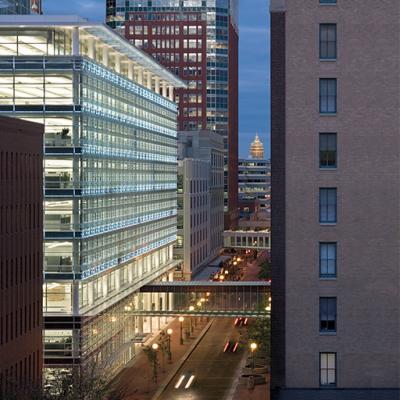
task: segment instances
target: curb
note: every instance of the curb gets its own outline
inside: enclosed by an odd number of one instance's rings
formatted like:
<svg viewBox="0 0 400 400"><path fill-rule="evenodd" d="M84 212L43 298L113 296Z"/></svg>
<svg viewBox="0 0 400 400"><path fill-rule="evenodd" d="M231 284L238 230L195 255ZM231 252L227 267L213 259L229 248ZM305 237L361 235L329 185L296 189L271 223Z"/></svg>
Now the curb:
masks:
<svg viewBox="0 0 400 400"><path fill-rule="evenodd" d="M161 384L159 388L153 396L151 400L158 400L166 388L172 380L179 370L189 357L195 349L204 336L210 328L214 320L211 320L203 329L199 335L191 345L185 354L181 358L178 363L168 375L165 380L163 384Z"/></svg>

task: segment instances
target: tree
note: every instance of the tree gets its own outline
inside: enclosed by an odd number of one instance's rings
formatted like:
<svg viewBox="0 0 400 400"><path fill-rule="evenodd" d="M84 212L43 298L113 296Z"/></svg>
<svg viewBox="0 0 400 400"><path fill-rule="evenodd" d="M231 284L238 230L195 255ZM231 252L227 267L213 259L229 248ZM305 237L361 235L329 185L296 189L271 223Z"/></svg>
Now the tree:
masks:
<svg viewBox="0 0 400 400"><path fill-rule="evenodd" d="M261 280L266 280L271 279L271 265L269 260L267 260L261 264L260 267L261 269L258 275L258 278Z"/></svg>
<svg viewBox="0 0 400 400"><path fill-rule="evenodd" d="M115 388L111 387L106 377L108 376L106 372L98 367L95 363L89 363L84 366L73 366L69 371L56 370L52 377L48 379L44 386L43 395L43 400L123 400L123 393Z"/></svg>
<svg viewBox="0 0 400 400"><path fill-rule="evenodd" d="M157 351L152 348L153 347L148 346L144 346L143 350L146 355L150 365L152 369L152 379L154 383L157 383L158 373L158 366Z"/></svg>
<svg viewBox="0 0 400 400"><path fill-rule="evenodd" d="M249 327L248 332L248 338L249 342L253 342L257 343L259 351L265 353L268 359L270 358L271 345L270 336L271 331L270 324L270 318L256 318Z"/></svg>

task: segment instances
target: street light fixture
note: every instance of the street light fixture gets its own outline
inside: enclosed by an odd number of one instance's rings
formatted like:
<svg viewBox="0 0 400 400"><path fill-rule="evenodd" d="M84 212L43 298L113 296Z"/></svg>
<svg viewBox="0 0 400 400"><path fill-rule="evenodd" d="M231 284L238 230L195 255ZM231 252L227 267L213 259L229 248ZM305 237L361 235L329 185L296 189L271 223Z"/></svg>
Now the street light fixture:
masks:
<svg viewBox="0 0 400 400"><path fill-rule="evenodd" d="M184 317L180 316L182 317L179 317L180 327L180 344L183 345L183 325Z"/></svg>
<svg viewBox="0 0 400 400"><path fill-rule="evenodd" d="M254 372L255 364L255 358L254 353L257 348L257 343L253 342L250 345L250 347L252 355L252 373Z"/></svg>
<svg viewBox="0 0 400 400"><path fill-rule="evenodd" d="M168 330L167 328L168 346L168 362L171 363L172 361L171 344L171 338L173 331L170 327Z"/></svg>
<svg viewBox="0 0 400 400"><path fill-rule="evenodd" d="M152 349L155 351L157 351L159 347L160 346L156 343L153 343L152 345Z"/></svg>

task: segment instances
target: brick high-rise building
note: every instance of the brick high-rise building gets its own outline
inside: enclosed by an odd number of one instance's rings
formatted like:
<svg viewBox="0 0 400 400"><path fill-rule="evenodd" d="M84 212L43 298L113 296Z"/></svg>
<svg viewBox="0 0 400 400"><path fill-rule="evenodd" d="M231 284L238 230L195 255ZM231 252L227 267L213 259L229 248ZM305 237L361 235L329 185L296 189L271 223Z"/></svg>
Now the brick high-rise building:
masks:
<svg viewBox="0 0 400 400"><path fill-rule="evenodd" d="M398 0L271 0L271 7L272 223L272 365L271 370L273 393L278 399L364 399L394 400L400 398L400 322L399 318L400 290L399 286L400 150L399 119L400 101L400 8Z"/></svg>
<svg viewBox="0 0 400 400"><path fill-rule="evenodd" d="M220 134L224 137L225 157L225 212L229 211L225 224L229 226L235 225L238 207L238 187L237 183L238 165L238 48L237 1L233 0L107 0L107 23L178 76L187 83L188 88L176 90L176 99L179 105L178 129L184 131L206 129Z"/></svg>
<svg viewBox="0 0 400 400"><path fill-rule="evenodd" d="M16 393L23 387L34 385L40 385L42 372L42 258L43 237L42 200L42 182L43 126L11 118L0 117L0 124L0 325L0 397L6 391Z"/></svg>

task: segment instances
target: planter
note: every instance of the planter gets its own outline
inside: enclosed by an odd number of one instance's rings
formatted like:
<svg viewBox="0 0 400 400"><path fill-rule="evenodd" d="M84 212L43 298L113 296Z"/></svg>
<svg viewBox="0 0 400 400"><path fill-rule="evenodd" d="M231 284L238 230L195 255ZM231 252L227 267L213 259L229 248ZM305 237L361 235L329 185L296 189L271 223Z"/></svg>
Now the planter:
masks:
<svg viewBox="0 0 400 400"><path fill-rule="evenodd" d="M243 374L251 375L252 374L265 374L269 372L268 370L269 370L267 366L262 364L255 364L255 365L254 369L251 368L251 364L245 366L242 371Z"/></svg>
<svg viewBox="0 0 400 400"><path fill-rule="evenodd" d="M239 379L240 383L244 384L248 384L249 380L254 380L254 384L257 385L265 384L266 382L265 378L263 375L255 374L242 374Z"/></svg>

